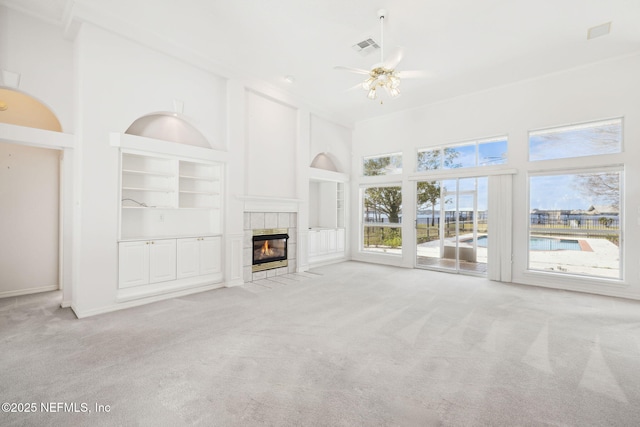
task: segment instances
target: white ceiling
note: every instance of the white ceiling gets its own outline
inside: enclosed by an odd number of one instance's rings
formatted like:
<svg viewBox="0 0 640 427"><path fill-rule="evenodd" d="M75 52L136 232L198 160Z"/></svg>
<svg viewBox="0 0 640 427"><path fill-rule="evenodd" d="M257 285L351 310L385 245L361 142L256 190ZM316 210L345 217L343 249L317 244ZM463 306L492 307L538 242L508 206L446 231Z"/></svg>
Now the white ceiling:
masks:
<svg viewBox="0 0 640 427"><path fill-rule="evenodd" d="M328 113L348 124L375 116L430 103L456 96L640 51L640 0L454 0L144 0L0 0L4 4L64 26L66 11L75 3L85 10L98 11L93 16L110 17L136 28L148 31L176 45L186 47L220 65L223 69L258 78L299 98L320 111ZM426 79L401 81L402 96L396 99L380 96L384 102L368 100L363 89L347 90L364 79L359 75L333 69L337 65L368 69L379 60L379 52L363 58L350 47L369 36L380 42L380 26L376 13L381 8L388 10L384 38L385 53L391 53L398 45L404 48L405 56L397 70L425 70L432 76ZM612 21L611 34L587 41L587 28ZM284 75L296 76L294 84L284 82Z"/></svg>

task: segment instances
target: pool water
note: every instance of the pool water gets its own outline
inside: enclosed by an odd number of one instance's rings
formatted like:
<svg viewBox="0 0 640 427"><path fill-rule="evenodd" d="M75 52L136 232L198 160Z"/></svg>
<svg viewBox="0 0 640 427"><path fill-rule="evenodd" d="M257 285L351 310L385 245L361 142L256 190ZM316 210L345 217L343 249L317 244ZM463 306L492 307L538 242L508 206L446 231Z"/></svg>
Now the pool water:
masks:
<svg viewBox="0 0 640 427"><path fill-rule="evenodd" d="M529 250L543 250L547 251L560 250L571 250L580 251L581 248L578 240L570 239L559 239L543 237L530 237ZM479 247L487 247L487 236L481 236L477 238L477 243Z"/></svg>

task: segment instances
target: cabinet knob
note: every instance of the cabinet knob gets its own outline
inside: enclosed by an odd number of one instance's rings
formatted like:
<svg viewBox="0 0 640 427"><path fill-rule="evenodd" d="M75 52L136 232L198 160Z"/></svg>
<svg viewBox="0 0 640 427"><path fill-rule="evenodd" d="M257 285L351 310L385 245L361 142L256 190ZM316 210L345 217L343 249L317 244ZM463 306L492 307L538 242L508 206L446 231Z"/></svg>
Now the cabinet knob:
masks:
<svg viewBox="0 0 640 427"><path fill-rule="evenodd" d="M151 244L155 244L154 240L153 242L152 240Z"/></svg>

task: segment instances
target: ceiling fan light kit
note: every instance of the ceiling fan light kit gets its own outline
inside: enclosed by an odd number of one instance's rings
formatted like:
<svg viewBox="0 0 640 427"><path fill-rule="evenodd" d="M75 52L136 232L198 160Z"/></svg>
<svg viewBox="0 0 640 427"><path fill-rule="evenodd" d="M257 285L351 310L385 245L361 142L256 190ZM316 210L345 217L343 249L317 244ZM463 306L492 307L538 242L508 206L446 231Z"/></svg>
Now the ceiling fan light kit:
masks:
<svg viewBox="0 0 640 427"><path fill-rule="evenodd" d="M373 100L376 99L376 89L383 87L392 98L399 96L400 92L398 88L400 84L400 80L395 74L395 69L384 67L384 20L387 14L386 9L379 9L377 15L380 22L380 29L381 39L380 48L381 57L379 66L374 66L370 72L370 77L362 84L364 89L368 91L368 98Z"/></svg>
<svg viewBox="0 0 640 427"><path fill-rule="evenodd" d="M368 91L368 97L371 99L376 99L376 88L383 87L391 97L395 97L399 96L400 92L399 90L400 80L395 74L394 70L389 69L382 67L376 67L370 71L370 77L362 83L362 88Z"/></svg>
<svg viewBox="0 0 640 427"><path fill-rule="evenodd" d="M384 59L384 20L387 15L386 10L380 9L377 13L380 23L380 31L381 35L380 44L380 62L373 65L369 71L348 67L335 67L335 68L369 76L361 84L362 89L367 90L367 97L373 100L377 98L377 89L383 88L391 98L399 97L400 93L399 87L401 82L400 77L396 72L395 68L402 58L402 51L400 50L385 62ZM422 73L414 71L404 72L403 77L411 78L412 77L421 77Z"/></svg>

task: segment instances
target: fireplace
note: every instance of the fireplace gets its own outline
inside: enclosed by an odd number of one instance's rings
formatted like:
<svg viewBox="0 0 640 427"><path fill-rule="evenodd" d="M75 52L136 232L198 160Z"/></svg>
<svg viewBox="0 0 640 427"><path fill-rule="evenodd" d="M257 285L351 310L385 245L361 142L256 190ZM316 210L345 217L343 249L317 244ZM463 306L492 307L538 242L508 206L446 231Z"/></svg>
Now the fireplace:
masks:
<svg viewBox="0 0 640 427"><path fill-rule="evenodd" d="M288 236L286 227L285 229L259 229L253 231L253 247L252 272L255 272L288 266L287 245Z"/></svg>

